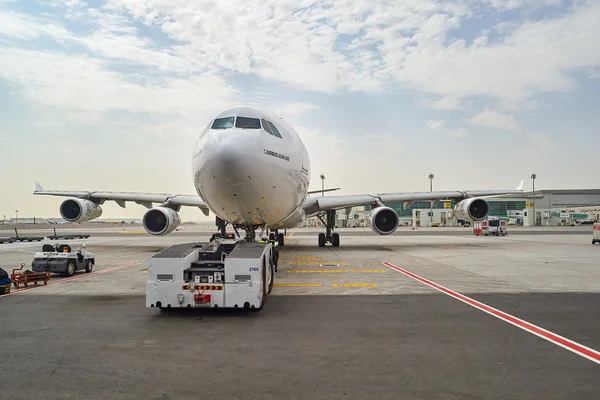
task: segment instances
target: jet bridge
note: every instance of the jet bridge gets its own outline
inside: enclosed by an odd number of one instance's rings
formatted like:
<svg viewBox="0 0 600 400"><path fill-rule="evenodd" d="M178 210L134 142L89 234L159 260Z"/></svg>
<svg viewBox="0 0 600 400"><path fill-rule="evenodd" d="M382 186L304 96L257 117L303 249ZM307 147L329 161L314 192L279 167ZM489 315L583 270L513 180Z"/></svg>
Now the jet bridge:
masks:
<svg viewBox="0 0 600 400"><path fill-rule="evenodd" d="M146 292L146 306L163 309L180 308L235 308L262 309L266 296L273 290L274 270L270 244L251 242L229 238L218 238L208 243L190 243L171 246L149 258L148 277Z"/></svg>

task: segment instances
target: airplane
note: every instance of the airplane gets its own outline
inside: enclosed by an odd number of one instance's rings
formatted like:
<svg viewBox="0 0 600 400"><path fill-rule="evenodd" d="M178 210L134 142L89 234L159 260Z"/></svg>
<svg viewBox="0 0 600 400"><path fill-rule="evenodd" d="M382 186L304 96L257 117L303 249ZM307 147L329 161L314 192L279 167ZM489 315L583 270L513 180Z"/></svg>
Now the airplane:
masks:
<svg viewBox="0 0 600 400"><path fill-rule="evenodd" d="M453 200L456 204L454 211L456 218L473 222L484 220L488 216L489 206L484 197L523 194L523 181L515 190L475 190L315 196L310 195L340 188L310 191L311 161L305 145L294 129L275 113L255 106L241 105L225 109L213 118L200 134L192 150L192 176L197 195L91 191L46 191L37 181L34 194L71 197L60 204L60 214L67 222L78 223L90 221L103 215L101 205L107 201L113 201L123 208L132 201L148 208L142 219L145 230L152 235L166 235L174 231L181 223L179 212L182 206L198 207L207 217L212 212L216 217L216 224L222 235L230 224L239 236L238 228L246 231L245 240L254 241L257 229L268 229L274 233L279 245L284 246L284 236L279 230L295 228L303 224L306 218L316 216L323 222L324 232L318 233L318 246L323 247L328 243L335 247L340 246L340 235L334 231L336 210L368 205L373 206L369 216L369 226L378 235L390 235L399 227L399 216L386 203L404 202L406 208L416 201L430 200L435 204L443 200Z"/></svg>

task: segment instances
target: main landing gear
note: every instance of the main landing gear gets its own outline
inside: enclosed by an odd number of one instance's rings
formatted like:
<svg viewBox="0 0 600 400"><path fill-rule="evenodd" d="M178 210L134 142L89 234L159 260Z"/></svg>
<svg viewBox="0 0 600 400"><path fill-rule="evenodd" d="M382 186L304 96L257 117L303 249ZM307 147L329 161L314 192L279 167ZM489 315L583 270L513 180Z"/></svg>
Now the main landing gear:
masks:
<svg viewBox="0 0 600 400"><path fill-rule="evenodd" d="M323 247L329 242L335 247L339 247L340 242L340 238L338 233L334 233L333 231L335 224L335 210L329 210L325 212L326 220L327 221L323 220L323 215L321 214L317 216L326 227L326 233L319 233L318 238L318 246Z"/></svg>

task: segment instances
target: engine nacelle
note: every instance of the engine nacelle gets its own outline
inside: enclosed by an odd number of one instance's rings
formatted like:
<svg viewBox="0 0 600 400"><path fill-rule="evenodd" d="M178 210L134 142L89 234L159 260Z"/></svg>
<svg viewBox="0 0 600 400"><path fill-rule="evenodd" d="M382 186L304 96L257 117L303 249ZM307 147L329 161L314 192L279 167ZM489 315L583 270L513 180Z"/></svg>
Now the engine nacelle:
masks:
<svg viewBox="0 0 600 400"><path fill-rule="evenodd" d="M487 201L481 198L470 198L461 201L455 206L454 210L454 214L457 219L462 220L473 222L481 221L488 217L489 209L489 205Z"/></svg>
<svg viewBox="0 0 600 400"><path fill-rule="evenodd" d="M399 224L399 216L392 208L383 206L384 207L378 207L372 210L368 217L369 221L370 228L376 233L382 235L388 235L393 233L397 228Z"/></svg>
<svg viewBox="0 0 600 400"><path fill-rule="evenodd" d="M146 212L143 217L143 225L148 234L160 236L169 234L179 226L181 222L181 219L176 211L167 207L155 207Z"/></svg>
<svg viewBox="0 0 600 400"><path fill-rule="evenodd" d="M91 201L83 199L74 198L66 200L60 205L60 213L63 219L72 223L80 223L89 221L98 218L102 215L102 210L99 205Z"/></svg>

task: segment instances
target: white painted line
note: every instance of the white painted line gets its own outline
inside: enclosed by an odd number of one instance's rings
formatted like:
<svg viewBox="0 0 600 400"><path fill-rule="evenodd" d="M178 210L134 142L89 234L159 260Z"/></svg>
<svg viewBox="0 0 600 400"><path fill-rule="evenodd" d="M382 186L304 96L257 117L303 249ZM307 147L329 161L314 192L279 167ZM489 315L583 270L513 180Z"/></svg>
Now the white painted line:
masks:
<svg viewBox="0 0 600 400"><path fill-rule="evenodd" d="M387 262L383 262L383 264L411 278L437 290L445 294L504 321L566 349L575 353L596 363L600 364L600 352L549 331L482 303L415 274L407 270Z"/></svg>
<svg viewBox="0 0 600 400"><path fill-rule="evenodd" d="M50 281L45 285L43 283L37 285L33 284L29 286L13 290L11 287L11 292L0 296L0 298L6 297L11 295L38 288L41 288L49 286L63 283L96 275L110 272L126 268L135 265L139 264L139 262L131 262L126 264L97 271L82 274L58 280Z"/></svg>

